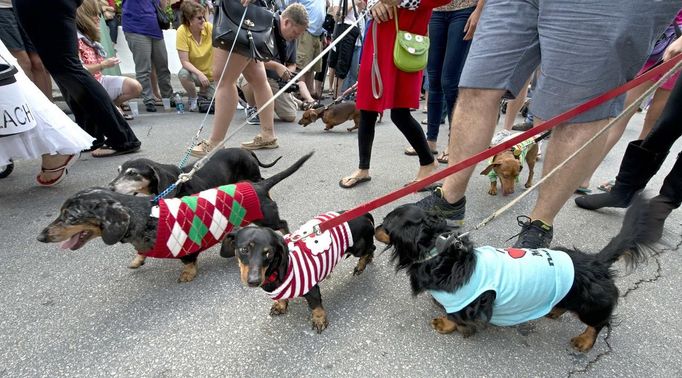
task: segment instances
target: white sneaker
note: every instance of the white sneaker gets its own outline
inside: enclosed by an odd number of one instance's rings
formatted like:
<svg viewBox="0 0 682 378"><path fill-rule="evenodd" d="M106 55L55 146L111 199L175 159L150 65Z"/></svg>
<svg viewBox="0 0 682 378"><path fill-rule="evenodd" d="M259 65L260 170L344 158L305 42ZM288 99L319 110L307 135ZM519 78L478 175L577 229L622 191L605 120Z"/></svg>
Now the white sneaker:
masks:
<svg viewBox="0 0 682 378"><path fill-rule="evenodd" d="M246 108L241 104L241 100L240 102L239 100L236 108L238 110L243 110Z"/></svg>
<svg viewBox="0 0 682 378"><path fill-rule="evenodd" d="M497 132L496 132L491 141L490 145L496 145L510 138L513 133L509 130L503 129Z"/></svg>

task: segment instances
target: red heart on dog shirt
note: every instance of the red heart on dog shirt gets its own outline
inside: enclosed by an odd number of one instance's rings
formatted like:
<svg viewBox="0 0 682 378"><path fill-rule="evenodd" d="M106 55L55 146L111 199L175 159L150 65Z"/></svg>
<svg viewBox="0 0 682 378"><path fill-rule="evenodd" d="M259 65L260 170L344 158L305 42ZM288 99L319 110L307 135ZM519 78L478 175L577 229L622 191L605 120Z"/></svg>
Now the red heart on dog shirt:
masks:
<svg viewBox="0 0 682 378"><path fill-rule="evenodd" d="M526 253L526 251L522 249L512 248L507 248L506 250L509 256L515 259L518 259L524 257Z"/></svg>

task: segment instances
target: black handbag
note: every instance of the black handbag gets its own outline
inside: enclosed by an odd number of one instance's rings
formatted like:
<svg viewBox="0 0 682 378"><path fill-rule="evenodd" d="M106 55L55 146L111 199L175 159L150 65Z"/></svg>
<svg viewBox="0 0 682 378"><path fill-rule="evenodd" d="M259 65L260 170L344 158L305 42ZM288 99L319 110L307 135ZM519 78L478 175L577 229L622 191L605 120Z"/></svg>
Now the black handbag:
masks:
<svg viewBox="0 0 682 378"><path fill-rule="evenodd" d="M165 30L170 28L172 20L170 18L163 8L161 8L160 3L158 0L151 0L154 4L156 9L157 19L159 25L162 30Z"/></svg>
<svg viewBox="0 0 682 378"><path fill-rule="evenodd" d="M239 0L222 0L219 5L214 15L213 46L230 51L235 40L233 52L260 61L268 61L277 56L277 47L275 39L274 23L275 15L267 9L250 3L245 9ZM244 12L246 12L241 28L238 28Z"/></svg>

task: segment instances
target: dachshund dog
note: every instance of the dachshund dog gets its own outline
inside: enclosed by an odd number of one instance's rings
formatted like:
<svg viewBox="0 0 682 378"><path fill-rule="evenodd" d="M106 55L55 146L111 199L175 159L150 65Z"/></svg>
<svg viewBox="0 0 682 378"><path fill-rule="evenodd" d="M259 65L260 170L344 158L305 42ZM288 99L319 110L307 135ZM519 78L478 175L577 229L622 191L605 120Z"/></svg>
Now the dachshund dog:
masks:
<svg viewBox="0 0 682 378"><path fill-rule="evenodd" d="M320 334L328 325L326 312L322 305L319 284L332 270L336 263L345 256L352 255L360 258L352 275L360 275L372 260L375 249L373 237L374 231L374 223L371 214L366 214L335 227L319 235L315 234L314 227L323 221L337 217L338 213L330 212L321 215L308 222L296 231L283 237L271 229L260 227L246 227L228 235L226 242L232 244L238 259L242 282L250 287L261 287L274 301L270 311L271 315L286 314L288 307L288 299L304 296L312 313L312 328ZM231 257L231 255L220 252L223 257Z"/></svg>
<svg viewBox="0 0 682 378"><path fill-rule="evenodd" d="M344 102L331 105L328 108L322 107L314 109L309 109L304 112L298 123L304 127L316 121L321 118L325 126L325 131L331 130L332 128L345 122L351 120L354 122L354 126L346 130L350 132L358 128L360 120L360 112L356 107L355 102Z"/></svg>
<svg viewBox="0 0 682 378"><path fill-rule="evenodd" d="M529 171L527 180L524 186L527 188L531 187L534 175L534 169L538 153L538 145L533 139L529 139L514 146L512 149L498 153L492 159L490 163L481 173L481 175L487 175L490 180L490 187L487 194L493 195L497 195L497 180L499 177L503 195L508 195L515 192L515 184L523 167L523 160L525 160Z"/></svg>
<svg viewBox="0 0 682 378"><path fill-rule="evenodd" d="M197 258L199 253L222 241L234 227L241 227L253 222L276 229L289 230L286 222L280 218L277 204L269 197L269 189L295 172L312 156L312 152L301 158L289 168L265 180L254 183L243 182L207 190L188 197L172 199L161 199L156 207L147 197L125 195L102 188L91 188L80 191L65 201L57 218L40 233L38 240L45 243L62 242L61 247L65 249L77 250L94 238L101 237L105 244L131 243L141 258L141 264L131 267L136 268L144 263L144 256L180 259L185 265L178 282L188 282L193 280L197 273Z"/></svg>
<svg viewBox="0 0 682 378"><path fill-rule="evenodd" d="M180 197L194 194L207 189L243 181L257 182L263 180L259 167L269 168L275 165L281 158L280 156L270 164L261 163L254 152L239 148L228 148L217 151L205 165L195 173L189 181L178 185L167 197ZM148 159L141 158L129 160L119 167L119 172L117 177L109 183L110 189L119 193L137 195L156 195L177 181L180 174L189 172L193 168L193 164L180 168L175 165L161 164Z"/></svg>
<svg viewBox="0 0 682 378"><path fill-rule="evenodd" d="M643 250L649 243L642 230L648 218L645 201L639 199L627 212L621 232L598 254L589 254L573 249L562 248L548 249L530 249L474 247L467 237L441 236L449 230L444 220L429 215L414 204L403 205L390 212L375 232L375 238L393 248L392 259L396 264L396 270L405 269L410 279L413 296L428 290L435 300L445 308L447 315L431 320L431 326L444 335L458 330L464 337L472 336L480 327L489 324L504 326L518 324L544 316L556 319L567 311L575 313L587 327L583 333L571 340L572 346L582 353L592 348L601 329L609 325L618 299L618 290L614 283L614 274L610 267L621 256L630 268L646 259Z"/></svg>

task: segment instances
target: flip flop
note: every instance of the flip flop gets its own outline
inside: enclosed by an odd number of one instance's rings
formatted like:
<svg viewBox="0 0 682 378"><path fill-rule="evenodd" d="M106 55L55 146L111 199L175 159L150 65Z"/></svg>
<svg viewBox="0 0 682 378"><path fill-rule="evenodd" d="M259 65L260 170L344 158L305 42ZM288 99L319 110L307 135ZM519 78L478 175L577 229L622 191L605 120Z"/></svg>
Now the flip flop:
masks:
<svg viewBox="0 0 682 378"><path fill-rule="evenodd" d="M449 157L447 152L443 152L441 155L436 158L436 159L439 163L448 164L449 160L448 161Z"/></svg>
<svg viewBox="0 0 682 378"><path fill-rule="evenodd" d="M371 177L358 177L351 176L343 178L339 181L339 186L342 188L346 188L346 189L355 187L355 186L364 182L367 182L371 180ZM349 180L352 182L348 184L344 184L345 180Z"/></svg>
<svg viewBox="0 0 682 378"><path fill-rule="evenodd" d="M615 180L610 180L606 182L599 185L597 188L598 189L605 192L610 192L613 187L614 185L615 187Z"/></svg>
<svg viewBox="0 0 682 378"><path fill-rule="evenodd" d="M124 119L130 121L130 120L134 120L134 118L131 114L123 113L122 115Z"/></svg>
<svg viewBox="0 0 682 378"><path fill-rule="evenodd" d="M410 146L409 146L405 148L404 153L405 155L412 156L416 156L418 155L415 149ZM431 151L433 155L437 155L438 153L438 151L434 149L431 150Z"/></svg>
<svg viewBox="0 0 682 378"><path fill-rule="evenodd" d="M45 187L51 187L56 185L60 183L66 177L68 173L68 169L79 159L80 154L74 154L69 156L68 160L61 166L56 168L46 169L48 168L41 167L41 173L49 173L62 172L57 178L47 181L40 181L40 175L36 175L36 181L38 185Z"/></svg>
<svg viewBox="0 0 682 378"><path fill-rule="evenodd" d="M136 152L140 150L140 146L135 147L125 150L116 150L112 148L105 145L91 152L91 156L94 158L99 158L117 156Z"/></svg>

